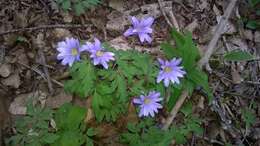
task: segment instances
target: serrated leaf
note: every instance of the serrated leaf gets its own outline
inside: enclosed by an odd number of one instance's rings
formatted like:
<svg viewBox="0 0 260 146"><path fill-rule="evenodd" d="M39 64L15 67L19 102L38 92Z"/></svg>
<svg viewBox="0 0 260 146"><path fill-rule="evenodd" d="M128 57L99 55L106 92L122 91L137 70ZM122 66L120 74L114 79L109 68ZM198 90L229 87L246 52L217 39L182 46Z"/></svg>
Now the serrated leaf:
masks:
<svg viewBox="0 0 260 146"><path fill-rule="evenodd" d="M171 95L168 102L167 103L167 110L170 111L171 111L171 110L176 103L178 99L181 94L182 90L177 88L174 88L173 86L172 90Z"/></svg>
<svg viewBox="0 0 260 146"><path fill-rule="evenodd" d="M179 33L176 29L172 29L171 34L172 37L175 41L177 48L181 48L184 43L185 45L185 39L183 35Z"/></svg>
<svg viewBox="0 0 260 146"><path fill-rule="evenodd" d="M52 133L49 133L47 134L42 137L42 141L45 143L50 144L54 143L57 139L59 139L60 136L56 134Z"/></svg>
<svg viewBox="0 0 260 146"><path fill-rule="evenodd" d="M64 0L62 3L62 7L65 11L70 9L71 7L71 1L69 0Z"/></svg>
<svg viewBox="0 0 260 146"><path fill-rule="evenodd" d="M247 52L238 50L236 51L237 50L229 52L224 55L224 59L228 61L246 61L251 60L255 57L254 56Z"/></svg>
<svg viewBox="0 0 260 146"><path fill-rule="evenodd" d="M72 79L66 82L65 81L64 90L67 92L76 94L81 97L83 98L89 96L93 92L96 78L95 70L93 66L90 62L86 61L82 62L80 62L74 63L71 69L70 68L70 73L72 77Z"/></svg>
<svg viewBox="0 0 260 146"><path fill-rule="evenodd" d="M81 123L84 119L86 114L86 110L87 109L76 106L74 106L68 103L65 104L59 108L55 115L55 119L57 126L58 127L65 130L74 130L78 129Z"/></svg>
<svg viewBox="0 0 260 146"><path fill-rule="evenodd" d="M127 125L127 129L131 132L133 133L137 133L139 130L138 126L137 128L136 125L132 123L128 123Z"/></svg>
<svg viewBox="0 0 260 146"><path fill-rule="evenodd" d="M117 86L118 84L117 88L117 92L119 99L120 102L124 102L128 101L127 88L126 80L122 76L118 75L116 79L117 81Z"/></svg>
<svg viewBox="0 0 260 146"><path fill-rule="evenodd" d="M78 16L84 13L85 12L85 8L84 7L81 3L76 3L78 4L73 5L73 7L77 16Z"/></svg>
<svg viewBox="0 0 260 146"><path fill-rule="evenodd" d="M57 141L53 144L50 145L53 146L81 146L84 142L85 141L83 136L80 132L80 131L75 130L73 131L64 131L63 133L59 133L61 134L59 140Z"/></svg>
<svg viewBox="0 0 260 146"><path fill-rule="evenodd" d="M186 117L191 114L192 114L192 103L190 101L186 103L185 102L184 107L183 105L180 111L186 116L184 117Z"/></svg>
<svg viewBox="0 0 260 146"><path fill-rule="evenodd" d="M192 70L187 75L188 80L192 81L195 85L203 88L203 89L207 94L210 102L212 101L213 97L211 90L209 87L208 82L208 78L207 74L204 73L204 72L197 68L196 68Z"/></svg>
<svg viewBox="0 0 260 146"><path fill-rule="evenodd" d="M171 47L173 46L168 43L164 43L162 44L161 45L161 49L162 47L163 51L167 58L168 59L170 60L171 59L174 57L180 57L181 55L179 51L175 48Z"/></svg>
<svg viewBox="0 0 260 146"><path fill-rule="evenodd" d="M260 28L260 22L258 22L255 20L249 20L246 24L246 26L247 28L255 30L256 29Z"/></svg>
<svg viewBox="0 0 260 146"><path fill-rule="evenodd" d="M89 128L87 131L87 135L91 137L97 134L97 130L96 132L94 128Z"/></svg>

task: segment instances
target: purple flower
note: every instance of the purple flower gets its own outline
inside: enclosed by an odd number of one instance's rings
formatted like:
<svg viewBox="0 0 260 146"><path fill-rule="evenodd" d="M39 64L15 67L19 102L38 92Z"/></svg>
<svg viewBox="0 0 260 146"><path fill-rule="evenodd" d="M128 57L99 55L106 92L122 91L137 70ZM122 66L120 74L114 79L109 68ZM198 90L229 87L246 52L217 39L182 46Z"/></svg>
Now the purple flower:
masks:
<svg viewBox="0 0 260 146"><path fill-rule="evenodd" d="M115 54L111 52L107 52L103 49L99 40L95 38L95 42L96 43L92 44L88 42L87 41L86 45L83 45L82 48L83 48L91 53L90 58L94 59L93 60L93 64L95 65L99 65L100 64L106 69L108 69L108 62L111 60L115 60L114 55Z"/></svg>
<svg viewBox="0 0 260 146"><path fill-rule="evenodd" d="M183 75L187 73L183 70L183 67L179 66L181 62L181 59L178 59L174 58L170 61L163 61L162 59L158 59L159 62L161 66L161 69L158 76L157 77L157 83L162 82L160 81L164 80L164 84L166 88L167 86L168 88L170 81L174 84L175 83L179 84L180 82L179 78L185 76Z"/></svg>
<svg viewBox="0 0 260 146"><path fill-rule="evenodd" d="M164 99L160 98L160 94L159 92L151 91L147 96L141 95L140 98L135 98L133 101L133 103L138 104L140 104L141 110L140 108L139 117L146 116L152 115L150 116L154 117L154 113L158 113L158 109L161 109L162 107L163 106L159 103L158 102Z"/></svg>
<svg viewBox="0 0 260 146"><path fill-rule="evenodd" d="M153 29L151 27L152 23L153 25L154 20L155 19L151 17L144 19L142 19L139 23L139 21L136 17L132 17L131 19L133 26L134 27L130 27L124 34L125 37L127 37L131 35L138 35L141 42L143 43L145 40L150 43L152 42L152 38L147 34L151 34L153 31Z"/></svg>
<svg viewBox="0 0 260 146"><path fill-rule="evenodd" d="M70 38L66 38L65 41L62 41L58 43L58 45L57 49L59 52L58 56L57 54L57 59L62 61L61 63L64 65L68 64L69 66L73 66L72 65L75 61L79 61L80 59L80 54L83 50L84 51L81 47L80 49L80 43L78 39Z"/></svg>

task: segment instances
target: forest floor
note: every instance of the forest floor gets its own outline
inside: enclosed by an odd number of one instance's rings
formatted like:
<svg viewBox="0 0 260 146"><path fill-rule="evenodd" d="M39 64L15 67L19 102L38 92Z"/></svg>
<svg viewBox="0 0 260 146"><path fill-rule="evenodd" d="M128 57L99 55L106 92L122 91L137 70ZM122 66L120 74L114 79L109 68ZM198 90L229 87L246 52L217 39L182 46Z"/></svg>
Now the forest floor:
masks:
<svg viewBox="0 0 260 146"><path fill-rule="evenodd" d="M0 123L0 127L3 131L1 137L8 137L12 132L12 126L16 117L24 115L26 110L26 101L29 96L38 96L46 106L56 109L66 102L70 102L83 107L90 107L90 102L65 93L63 87L64 81L69 78L68 67L61 65L57 58L58 53L56 49L57 43L68 37L76 37L82 40L93 40L94 36L104 42L109 42L115 49L133 49L154 54L160 51L160 44L169 39L170 25L178 26L180 30L187 30L193 33L193 40L197 45L203 57L218 25L220 19L231 0L176 0L162 1L160 7L157 0L105 0L99 5L88 10L83 14L77 17L71 10L67 13L62 10L51 0L0 0ZM260 146L260 64L259 59L238 62L224 61L222 55L233 50L242 50L252 54L260 59L260 33L259 28L250 27L245 21L252 20L259 21L259 5L255 8L250 7L247 0L238 0L234 9L221 36L209 61L211 70L206 70L209 77L209 83L214 95L215 105L210 105L207 97L199 91L195 92L190 98L193 105L193 112L201 117L204 130L203 136L199 137L190 136L188 142L184 145L200 145L204 146L217 145L224 145L228 143L235 145L239 144ZM153 42L149 44L141 44L136 37L126 38L122 35L130 24L128 17L133 15L139 18L150 16L155 17L153 37ZM118 134L118 128L122 127L130 120L138 119L134 114L123 117L115 124L105 123L97 125L93 116L88 116L88 122L95 126L102 131L98 136L101 144L115 146L120 144L110 143ZM244 110L250 110L250 115L256 118L252 121L247 121L243 114ZM253 123L246 127L246 122ZM180 115L176 115L177 122ZM161 12L166 11L166 16ZM258 7L258 15L255 13Z"/></svg>

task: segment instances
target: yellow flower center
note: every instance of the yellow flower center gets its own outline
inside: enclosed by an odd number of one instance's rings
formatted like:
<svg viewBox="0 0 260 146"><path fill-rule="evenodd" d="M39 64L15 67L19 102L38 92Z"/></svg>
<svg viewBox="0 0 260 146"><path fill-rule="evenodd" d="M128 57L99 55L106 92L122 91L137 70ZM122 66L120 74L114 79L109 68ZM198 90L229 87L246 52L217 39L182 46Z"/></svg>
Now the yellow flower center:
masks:
<svg viewBox="0 0 260 146"><path fill-rule="evenodd" d="M71 51L71 54L74 56L78 55L78 50L75 48L74 47Z"/></svg>
<svg viewBox="0 0 260 146"><path fill-rule="evenodd" d="M144 104L148 104L152 101L148 98L145 98L144 100Z"/></svg>
<svg viewBox="0 0 260 146"><path fill-rule="evenodd" d="M104 52L100 51L98 51L97 50L96 55L99 57L103 56Z"/></svg>
<svg viewBox="0 0 260 146"><path fill-rule="evenodd" d="M169 67L165 67L164 70L164 72L168 73L172 71L173 70Z"/></svg>

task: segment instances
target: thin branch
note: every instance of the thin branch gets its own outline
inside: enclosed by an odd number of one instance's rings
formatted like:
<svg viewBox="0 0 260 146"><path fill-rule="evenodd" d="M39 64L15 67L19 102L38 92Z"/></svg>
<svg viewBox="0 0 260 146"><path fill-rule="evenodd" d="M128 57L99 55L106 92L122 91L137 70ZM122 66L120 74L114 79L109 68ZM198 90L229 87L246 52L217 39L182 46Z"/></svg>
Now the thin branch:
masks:
<svg viewBox="0 0 260 146"><path fill-rule="evenodd" d="M53 86L51 81L48 69L45 65L46 65L46 60L44 54L42 50L42 48L40 48L38 49L39 53L41 60L40 58L42 65L43 63L43 70L47 79L48 86L50 94L52 95L54 92Z"/></svg>
<svg viewBox="0 0 260 146"><path fill-rule="evenodd" d="M224 15L222 19L218 25L216 32L211 41L208 47L208 49L206 53L203 57L198 63L198 64L201 69L204 65L208 64L208 61L213 52L217 42L219 39L223 31L224 27L225 27L233 9L234 8L237 1L238 0L231 0L231 1L225 11ZM188 91L184 90L181 95L180 97L171 111L169 116L167 118L165 123L164 124L162 129L167 130L176 116L181 107L186 99L188 95Z"/></svg>
<svg viewBox="0 0 260 146"><path fill-rule="evenodd" d="M6 35L12 33L22 32L29 31L33 31L43 29L47 29L62 28L84 28L94 26L91 24L56 24L54 25L44 25L33 27L29 27L17 29L9 30L2 32L0 32L0 36L2 35Z"/></svg>
<svg viewBox="0 0 260 146"><path fill-rule="evenodd" d="M213 37L208 46L208 48L205 54L201 60L199 62L199 67L201 68L205 65L209 67L208 60L209 62L209 59L213 53L217 43L221 35L222 34L225 27L231 14L231 13L233 10L236 4L237 0L231 0L231 1L226 9L224 14L219 24L218 25ZM209 71L211 70L208 67Z"/></svg>
<svg viewBox="0 0 260 146"><path fill-rule="evenodd" d="M47 80L44 74L38 69L34 67L31 67L27 65L20 62L17 63L37 73L38 74L47 82ZM56 80L51 78L50 78L52 82L60 86L60 87L64 87L64 85Z"/></svg>
<svg viewBox="0 0 260 146"><path fill-rule="evenodd" d="M162 5L162 1L160 0L158 0L158 4L163 15L168 25L169 25L172 29L173 25L170 21L166 14Z"/></svg>
<svg viewBox="0 0 260 146"><path fill-rule="evenodd" d="M185 90L184 90L181 95L180 97L171 111L170 114L166 120L166 122L164 124L162 129L165 130L167 130L171 124L173 120L176 116L178 112L183 104L185 100L188 95L188 92Z"/></svg>

